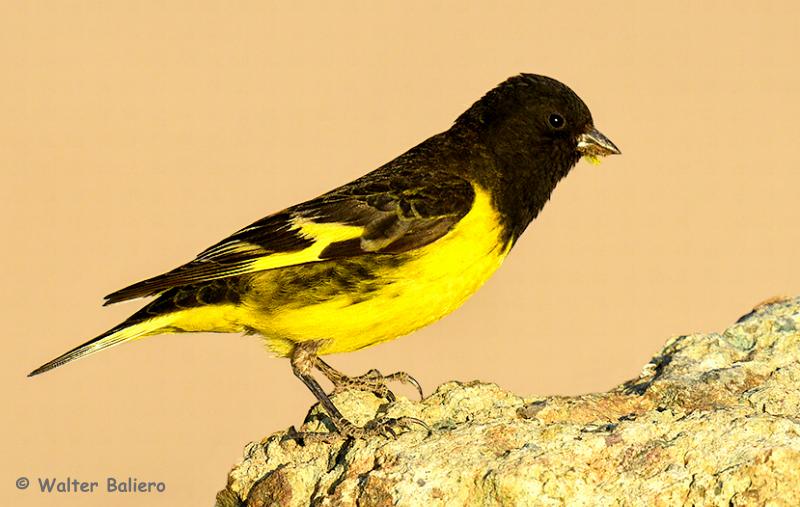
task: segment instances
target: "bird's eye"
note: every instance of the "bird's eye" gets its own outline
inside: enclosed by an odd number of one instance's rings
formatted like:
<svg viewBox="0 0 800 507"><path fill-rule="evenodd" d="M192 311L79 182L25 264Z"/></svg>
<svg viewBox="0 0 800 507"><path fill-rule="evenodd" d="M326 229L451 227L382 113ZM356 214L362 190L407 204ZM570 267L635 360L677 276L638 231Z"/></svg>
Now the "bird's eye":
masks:
<svg viewBox="0 0 800 507"><path fill-rule="evenodd" d="M564 127L566 123L565 119L559 113L554 113L549 116L548 121L549 125L554 129L558 130Z"/></svg>

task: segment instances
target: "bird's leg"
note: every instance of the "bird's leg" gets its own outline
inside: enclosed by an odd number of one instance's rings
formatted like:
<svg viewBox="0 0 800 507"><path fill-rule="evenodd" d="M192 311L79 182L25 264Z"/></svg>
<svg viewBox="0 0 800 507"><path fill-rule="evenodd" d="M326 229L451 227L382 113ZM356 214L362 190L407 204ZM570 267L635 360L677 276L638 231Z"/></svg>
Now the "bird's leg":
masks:
<svg viewBox="0 0 800 507"><path fill-rule="evenodd" d="M383 375L376 369L369 370L366 374L355 377L350 377L340 372L320 358L318 356L315 361L315 367L327 377L334 385L335 391L351 388L364 391L371 392L377 396L393 403L396 399L394 394L387 386L387 382L394 381L412 385L420 395L420 399L424 397L421 387L417 380L407 373L400 371L387 375Z"/></svg>
<svg viewBox="0 0 800 507"><path fill-rule="evenodd" d="M327 413L339 433L347 437L356 438L366 438L373 435L390 436L396 436L395 428L402 427L408 428L410 424L417 424L423 426L430 432L428 426L421 420L411 417L376 419L368 423L363 427L356 426L344 417L311 374L318 358L316 354L319 347L319 342L302 342L295 345L290 359L293 372L308 388L317 399Z"/></svg>

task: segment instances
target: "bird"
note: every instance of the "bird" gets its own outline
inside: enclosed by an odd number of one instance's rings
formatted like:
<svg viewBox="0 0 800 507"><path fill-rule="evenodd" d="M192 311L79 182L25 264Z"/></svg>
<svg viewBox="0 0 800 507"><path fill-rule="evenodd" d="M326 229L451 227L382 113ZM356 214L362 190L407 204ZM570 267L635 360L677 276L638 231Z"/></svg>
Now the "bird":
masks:
<svg viewBox="0 0 800 507"><path fill-rule="evenodd" d="M37 375L90 354L151 335L191 332L222 332L260 335L274 355L290 359L292 371L312 393L329 417L333 433L355 438L390 432L401 423L422 421L377 418L361 427L344 417L314 376L317 371L330 380L336 390L352 386L394 400L388 381L408 382L422 392L414 377L402 371L385 376L376 370L352 378L333 368L321 356L358 350L408 334L447 315L464 303L499 267L528 226L541 211L557 184L583 158L595 163L605 156L622 152L596 128L589 108L575 92L556 79L527 72L512 76L493 88L457 117L448 130L431 137L369 173L317 197L266 216L204 250L190 262L105 296L105 305L141 298L155 298L120 324L35 369L28 376Z"/></svg>

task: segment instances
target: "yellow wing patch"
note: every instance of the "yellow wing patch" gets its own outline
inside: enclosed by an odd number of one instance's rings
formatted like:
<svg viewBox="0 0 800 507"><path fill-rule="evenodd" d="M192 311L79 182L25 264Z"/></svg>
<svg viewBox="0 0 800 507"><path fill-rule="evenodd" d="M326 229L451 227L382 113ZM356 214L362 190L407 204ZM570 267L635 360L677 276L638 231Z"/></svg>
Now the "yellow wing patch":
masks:
<svg viewBox="0 0 800 507"><path fill-rule="evenodd" d="M442 211L429 217L404 217L400 200L395 210L383 204L380 208L372 207L363 200L351 199L321 201L301 211L290 209L262 219L203 252L194 260L168 272L134 284L106 296L106 305L131 299L156 295L175 287L186 286L229 277L311 263L338 257L352 257L368 253L395 253L417 249L444 236L460 217L458 213L466 211L469 188L465 189L459 187L454 195L443 194L438 204ZM406 205L415 212L413 200ZM466 181L458 180L464 185L469 185Z"/></svg>
<svg viewBox="0 0 800 507"><path fill-rule="evenodd" d="M315 241L312 245L307 248L297 252L273 253L253 261L245 272L261 271L320 260L320 255L325 248L333 243L361 237L364 231L363 227L349 225L337 223L319 223L303 217L298 217L293 220L293 230L297 230L304 236Z"/></svg>
<svg viewBox="0 0 800 507"><path fill-rule="evenodd" d="M232 276L318 261L322 252L333 243L360 237L364 231L363 227L331 222L317 222L305 217L296 216L287 222L284 229L292 232L307 240L308 247L282 252L271 252L265 247L245 241L234 240L224 243L201 254L196 260L169 272L143 281L120 290L106 296L106 304L157 294L172 287L200 282L204 282Z"/></svg>

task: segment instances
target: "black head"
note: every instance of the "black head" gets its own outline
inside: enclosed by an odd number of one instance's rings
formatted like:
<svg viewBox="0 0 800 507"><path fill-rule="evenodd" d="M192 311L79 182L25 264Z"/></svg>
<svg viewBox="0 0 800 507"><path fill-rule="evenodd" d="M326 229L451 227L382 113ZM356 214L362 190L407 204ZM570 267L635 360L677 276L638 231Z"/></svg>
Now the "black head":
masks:
<svg viewBox="0 0 800 507"><path fill-rule="evenodd" d="M585 103L568 87L555 79L533 74L522 74L510 78L489 92L456 120L456 125L476 131L485 145L500 155L507 155L515 158L523 154L548 157L554 165L567 170L578 161L582 155L606 155L620 152L610 141L594 129L592 115Z"/></svg>
<svg viewBox="0 0 800 507"><path fill-rule="evenodd" d="M469 134L493 160L491 166L484 165L474 169L474 176L487 187L503 189L497 196L499 208L513 219L512 234L515 238L539 212L560 179L564 177L583 155L594 157L620 153L614 144L594 128L592 116L586 104L569 88L557 80L535 74L521 74L507 80L489 92L456 120L453 129Z"/></svg>

